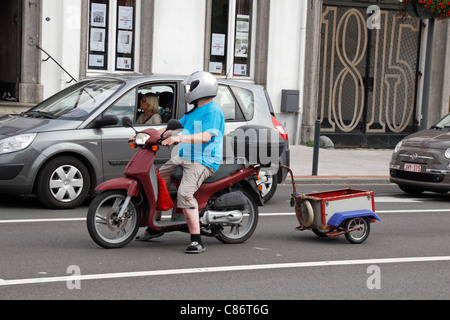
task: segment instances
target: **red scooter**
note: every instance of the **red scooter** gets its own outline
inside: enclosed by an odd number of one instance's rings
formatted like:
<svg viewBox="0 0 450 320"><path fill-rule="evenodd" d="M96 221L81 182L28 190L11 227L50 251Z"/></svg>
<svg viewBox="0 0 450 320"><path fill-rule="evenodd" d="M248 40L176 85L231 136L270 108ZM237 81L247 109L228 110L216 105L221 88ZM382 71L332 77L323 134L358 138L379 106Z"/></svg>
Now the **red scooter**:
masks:
<svg viewBox="0 0 450 320"><path fill-rule="evenodd" d="M175 203L169 219L163 214L162 219L157 219L158 180L157 171L154 165L155 156L161 145L162 137L157 130L150 129L137 133L130 141L138 150L124 171L124 177L102 183L96 189L99 193L92 202L89 208L87 216L87 228L92 239L100 246L106 248L122 248L134 239L140 227L150 227L155 230L160 230L165 233L175 231L189 232L182 210L178 208ZM249 239L255 230L258 222L258 205L263 204L257 191L256 182L259 172L258 166L242 164L223 164L215 174L204 182L195 195L199 206L200 223L202 235L213 237L224 243L241 243ZM175 119L168 122L167 131L180 129L181 123ZM177 188L181 180L182 169L178 172L174 171L171 176ZM131 120L124 118L122 123L128 127L132 127Z"/></svg>

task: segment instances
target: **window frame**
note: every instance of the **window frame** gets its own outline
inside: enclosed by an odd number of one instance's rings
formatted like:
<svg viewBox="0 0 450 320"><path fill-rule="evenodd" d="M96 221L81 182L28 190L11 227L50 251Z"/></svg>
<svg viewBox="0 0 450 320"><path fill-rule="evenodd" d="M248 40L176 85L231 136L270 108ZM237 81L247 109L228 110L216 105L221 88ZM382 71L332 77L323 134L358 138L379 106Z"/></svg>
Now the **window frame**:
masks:
<svg viewBox="0 0 450 320"><path fill-rule="evenodd" d="M106 30L107 34L105 51L105 55L107 60L106 65L106 69L93 68L90 64L90 59L91 49L90 45L91 33L91 29L96 27L91 26L91 19L90 14L92 6L91 0L87 0L88 14L87 26L86 63L86 76L105 73L132 73L139 72L140 66L140 54L141 46L140 42L141 32L141 20L142 0L135 0L136 2L133 14L133 41L132 45L133 59L133 67L129 70L118 69L117 64L117 58L120 58L117 45L119 31L125 31L118 28L118 0L108 0L107 9Z"/></svg>
<svg viewBox="0 0 450 320"><path fill-rule="evenodd" d="M251 39L250 44L251 49L249 53L249 64L247 65L250 71L248 76L235 76L234 73L235 58L236 34L237 9L236 11L237 0L229 0L228 27L226 38L226 66L225 75L212 72L216 77L239 80L254 80L255 78L256 71L255 71L257 27L258 11L258 0L252 0L252 11L250 20L251 26L251 31L250 35ZM209 39L209 45L206 46L206 54L207 60L205 64L206 70L211 71L210 66L212 54L211 50L213 30L212 29L212 3L211 5L208 24L209 25L207 39Z"/></svg>

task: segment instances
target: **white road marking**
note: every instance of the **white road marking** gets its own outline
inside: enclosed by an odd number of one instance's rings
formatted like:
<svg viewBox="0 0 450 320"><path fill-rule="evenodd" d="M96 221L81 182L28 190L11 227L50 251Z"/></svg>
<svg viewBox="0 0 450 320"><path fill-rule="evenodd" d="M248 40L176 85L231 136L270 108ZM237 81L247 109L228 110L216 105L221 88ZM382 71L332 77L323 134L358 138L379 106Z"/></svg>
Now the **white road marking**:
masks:
<svg viewBox="0 0 450 320"><path fill-rule="evenodd" d="M75 222L86 221L86 218L53 218L49 219L26 219L6 220L0 220L0 224L5 224L24 223L33 223L60 222Z"/></svg>
<svg viewBox="0 0 450 320"><path fill-rule="evenodd" d="M44 223L67 222L85 222L87 218L49 218L47 219L24 219L4 220L0 220L0 225L3 224L36 223ZM376 214L393 213L450 213L450 209L407 209L403 210L376 210ZM268 213L259 213L259 217L267 217L288 216L292 216L296 214L294 208L292 212ZM163 216L163 218L170 218L170 216Z"/></svg>
<svg viewBox="0 0 450 320"><path fill-rule="evenodd" d="M112 279L129 278L146 277L190 274L241 271L268 270L294 268L327 267L334 266L365 265L374 265L400 263L440 262L450 261L450 256L437 256L433 257L418 257L396 258L367 259L357 260L320 261L316 262L305 262L289 263L269 264L251 265L229 266L195 268L149 271L95 274L85 275L35 278L7 280L0 279L0 286L10 286L49 283L73 281L76 280L80 281Z"/></svg>
<svg viewBox="0 0 450 320"><path fill-rule="evenodd" d="M419 198L410 198L392 197L388 196L378 197L375 196L375 203L418 203L422 203L427 199Z"/></svg>

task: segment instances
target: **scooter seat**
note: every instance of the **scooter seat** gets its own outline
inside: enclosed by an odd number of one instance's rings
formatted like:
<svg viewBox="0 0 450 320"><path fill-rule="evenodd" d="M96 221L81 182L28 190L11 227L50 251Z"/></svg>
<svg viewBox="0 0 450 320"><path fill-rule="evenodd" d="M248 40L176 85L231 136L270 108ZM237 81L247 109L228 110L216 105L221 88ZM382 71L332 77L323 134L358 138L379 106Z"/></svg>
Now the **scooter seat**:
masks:
<svg viewBox="0 0 450 320"><path fill-rule="evenodd" d="M242 164L232 164L228 165L220 165L219 170L206 180L205 179L204 183L207 184L213 183L225 178L226 177L239 170L242 168ZM171 177L174 180L181 181L181 180L183 176L183 170L181 166L177 166L172 172Z"/></svg>

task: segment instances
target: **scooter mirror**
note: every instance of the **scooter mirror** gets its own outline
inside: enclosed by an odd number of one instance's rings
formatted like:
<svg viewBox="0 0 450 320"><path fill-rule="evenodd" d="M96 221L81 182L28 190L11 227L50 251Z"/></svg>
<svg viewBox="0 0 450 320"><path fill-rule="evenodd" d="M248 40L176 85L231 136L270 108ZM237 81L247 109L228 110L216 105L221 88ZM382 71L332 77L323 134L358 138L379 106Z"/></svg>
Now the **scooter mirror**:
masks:
<svg viewBox="0 0 450 320"><path fill-rule="evenodd" d="M132 121L129 117L126 117L122 118L122 124L123 126L128 128L132 127Z"/></svg>
<svg viewBox="0 0 450 320"><path fill-rule="evenodd" d="M183 127L180 121L175 119L170 119L167 126L167 131L174 131L180 129L184 128Z"/></svg>

